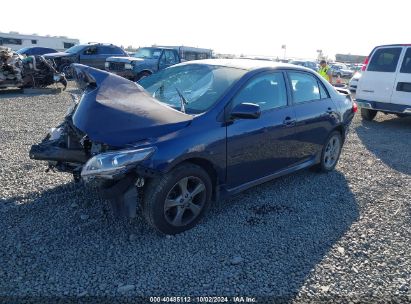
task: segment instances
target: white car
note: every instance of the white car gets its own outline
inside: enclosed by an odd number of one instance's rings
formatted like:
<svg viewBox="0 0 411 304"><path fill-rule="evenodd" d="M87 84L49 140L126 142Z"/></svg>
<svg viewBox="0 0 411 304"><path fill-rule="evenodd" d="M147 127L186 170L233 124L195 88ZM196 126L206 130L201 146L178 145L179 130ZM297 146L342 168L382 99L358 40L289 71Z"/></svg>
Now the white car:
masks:
<svg viewBox="0 0 411 304"><path fill-rule="evenodd" d="M362 74L361 72L357 71L357 73L356 71L351 79L350 79L348 87L351 92L356 92L358 85L359 80Z"/></svg>
<svg viewBox="0 0 411 304"><path fill-rule="evenodd" d="M356 94L357 103L361 108L361 114L364 120L373 120L378 111L396 114L400 117L411 115L411 44L396 44L392 45L377 46L366 59L363 66L361 79L358 83Z"/></svg>

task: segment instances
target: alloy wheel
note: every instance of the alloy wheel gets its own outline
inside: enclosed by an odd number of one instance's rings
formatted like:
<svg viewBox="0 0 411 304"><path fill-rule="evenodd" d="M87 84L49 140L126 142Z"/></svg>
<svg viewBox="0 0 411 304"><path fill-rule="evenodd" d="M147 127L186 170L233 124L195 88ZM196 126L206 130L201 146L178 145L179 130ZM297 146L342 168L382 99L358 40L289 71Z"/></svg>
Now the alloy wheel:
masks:
<svg viewBox="0 0 411 304"><path fill-rule="evenodd" d="M330 168L334 166L338 159L340 153L341 145L340 139L337 135L333 135L330 139L327 144L324 155L324 164L326 168Z"/></svg>
<svg viewBox="0 0 411 304"><path fill-rule="evenodd" d="M164 204L164 216L168 223L174 226L184 226L189 224L199 216L205 205L206 199L206 188L204 183L200 178L192 176L185 177L178 181L171 189L167 195Z"/></svg>

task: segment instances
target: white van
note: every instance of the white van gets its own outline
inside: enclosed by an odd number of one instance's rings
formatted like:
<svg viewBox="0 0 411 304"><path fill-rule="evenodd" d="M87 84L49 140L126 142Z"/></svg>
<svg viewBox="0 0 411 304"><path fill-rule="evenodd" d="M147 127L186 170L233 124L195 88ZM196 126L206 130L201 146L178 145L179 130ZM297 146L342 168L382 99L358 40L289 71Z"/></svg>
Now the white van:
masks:
<svg viewBox="0 0 411 304"><path fill-rule="evenodd" d="M411 115L411 44L396 44L394 45L377 46L366 59L362 68L362 75L357 85L356 96L357 103L361 108L361 114L364 120L373 120L378 111L397 114L400 117Z"/></svg>

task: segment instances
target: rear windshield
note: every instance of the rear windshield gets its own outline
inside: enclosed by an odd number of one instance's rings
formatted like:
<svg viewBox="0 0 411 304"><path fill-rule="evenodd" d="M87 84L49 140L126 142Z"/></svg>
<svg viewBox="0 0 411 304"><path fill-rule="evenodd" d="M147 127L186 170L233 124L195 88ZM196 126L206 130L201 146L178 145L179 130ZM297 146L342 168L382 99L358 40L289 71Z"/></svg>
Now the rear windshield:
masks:
<svg viewBox="0 0 411 304"><path fill-rule="evenodd" d="M371 61L368 67L367 71L384 72L395 72L402 49L403 48L397 47L393 48L383 48L377 49L372 57Z"/></svg>

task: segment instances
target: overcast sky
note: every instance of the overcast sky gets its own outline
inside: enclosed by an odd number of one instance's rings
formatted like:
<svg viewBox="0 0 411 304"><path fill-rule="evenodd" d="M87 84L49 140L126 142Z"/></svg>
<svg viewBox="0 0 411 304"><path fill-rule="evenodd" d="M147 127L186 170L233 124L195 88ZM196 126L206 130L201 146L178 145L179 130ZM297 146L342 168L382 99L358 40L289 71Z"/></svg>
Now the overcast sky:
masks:
<svg viewBox="0 0 411 304"><path fill-rule="evenodd" d="M322 49L325 54L332 57L337 53L348 53L362 55L367 55L375 45L394 43L411 43L409 26L411 1L392 0L388 1L371 1L349 0L338 1L308 0L267 1L257 0L218 1L210 0L156 0L134 1L130 0L110 1L71 1L39 0L37 1L21 1L10 3L14 8L2 10L0 22L0 32L16 31L26 34L36 33L42 35L63 35L73 38L78 38L82 42L108 42L124 46L171 45L182 45L212 48L215 52L254 55L283 56L282 44L287 46L287 57L316 58L316 49Z"/></svg>

